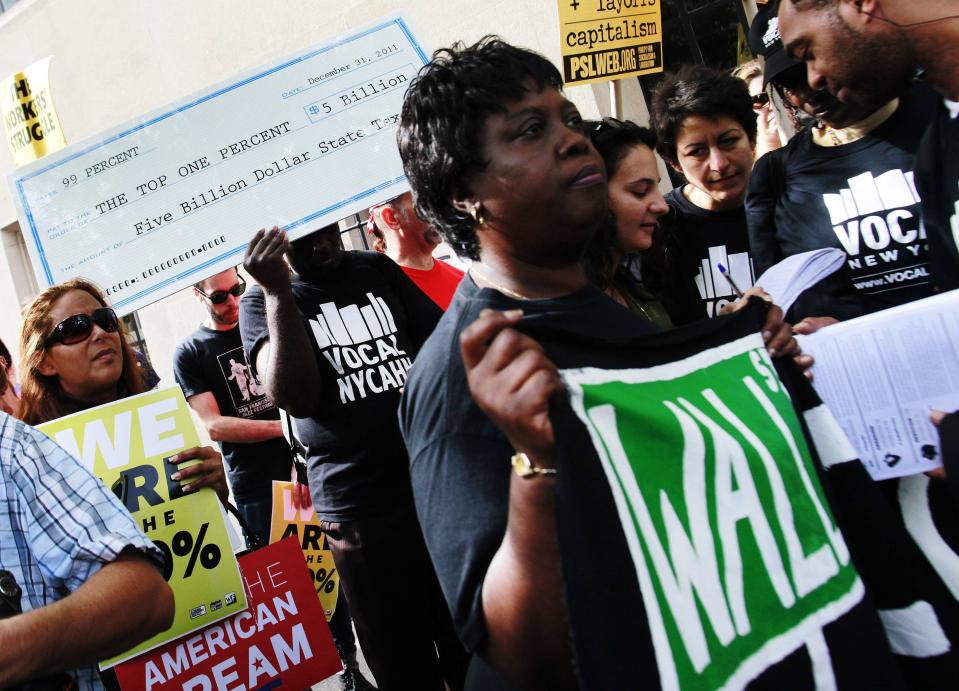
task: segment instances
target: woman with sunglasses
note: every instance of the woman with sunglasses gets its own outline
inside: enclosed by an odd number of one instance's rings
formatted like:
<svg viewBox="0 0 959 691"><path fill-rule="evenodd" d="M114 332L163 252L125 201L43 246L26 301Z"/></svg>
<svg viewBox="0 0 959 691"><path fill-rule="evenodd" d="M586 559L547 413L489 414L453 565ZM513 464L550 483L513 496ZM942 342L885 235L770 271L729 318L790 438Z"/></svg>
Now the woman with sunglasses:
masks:
<svg viewBox="0 0 959 691"><path fill-rule="evenodd" d="M143 372L133 349L128 343L121 323L97 287L84 279L73 279L43 290L24 310L20 344L21 399L20 416L28 424L37 425L74 413L146 391ZM210 485L225 502L228 492L219 452L210 447L195 447L181 452L170 460L174 463L197 459L201 462L179 471L175 479L188 482L183 489L188 492Z"/></svg>
<svg viewBox="0 0 959 691"><path fill-rule="evenodd" d="M733 71L733 75L745 82L752 100L752 106L757 115L756 159L757 160L770 151L780 148L783 144L784 138L780 132L777 112L766 88L763 78L763 70L758 60L754 59L740 65Z"/></svg>
<svg viewBox="0 0 959 691"><path fill-rule="evenodd" d="M587 250L585 267L591 282L632 312L653 322L663 329L672 328L674 324L671 313L682 315L681 295L656 295L633 272L640 260L640 253L650 250L661 217L668 213L669 208L659 188L660 176L655 153L656 138L651 130L613 118L605 118L599 122L588 124L591 141L604 160L608 179L610 218L594 235ZM692 306L685 310L698 315L697 295L693 294L685 301Z"/></svg>

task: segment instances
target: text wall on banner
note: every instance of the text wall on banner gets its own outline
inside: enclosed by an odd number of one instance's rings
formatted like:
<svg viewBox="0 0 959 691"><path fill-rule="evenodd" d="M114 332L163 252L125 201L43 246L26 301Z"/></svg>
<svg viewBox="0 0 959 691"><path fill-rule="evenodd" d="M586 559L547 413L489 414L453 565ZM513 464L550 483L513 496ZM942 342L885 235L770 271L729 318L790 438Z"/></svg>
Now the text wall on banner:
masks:
<svg viewBox="0 0 959 691"><path fill-rule="evenodd" d="M557 0L559 13L561 50L563 58L563 77L566 84L584 84L660 72L663 68L661 0Z"/></svg>
<svg viewBox="0 0 959 691"><path fill-rule="evenodd" d="M79 460L122 499L142 530L166 554L168 562L164 576L174 593L176 605L173 626L126 652L100 664L104 669L245 609L247 605L242 583L217 496L213 490L204 488L194 493L184 493L179 482L169 479L177 468L167 460L180 451L198 445L199 438L181 389L175 386L138 395L58 419L37 427Z"/></svg>
<svg viewBox="0 0 959 691"><path fill-rule="evenodd" d="M124 691L227 691L239 689L307 688L337 673L342 667L328 628L323 622L319 604L313 594L308 571L295 540L285 540L239 556L239 562L250 606L247 610L122 664L116 667L117 678Z"/></svg>
<svg viewBox="0 0 959 691"><path fill-rule="evenodd" d="M715 347L685 360L645 369L604 370L591 368L562 371L575 411L589 431L622 517L629 517L624 525L656 645L656 656L666 688L740 688L750 672L787 656L810 630L842 615L861 599L861 583L834 522L790 398L757 334ZM689 608L670 586L670 579L693 578L687 570L696 568L704 596L703 609ZM680 547L678 516L686 517L697 549L717 557L694 563ZM735 526L747 516L756 540L743 539Z"/></svg>
<svg viewBox="0 0 959 691"><path fill-rule="evenodd" d="M273 481L273 508L270 539L271 544L292 536L300 542L301 549L313 579L315 591L322 606L326 620L329 622L335 612L339 589L339 577L325 535L321 532L319 520L312 506L304 507L293 506L292 482Z"/></svg>
<svg viewBox="0 0 959 691"><path fill-rule="evenodd" d="M82 275L104 288L117 312L124 315L240 262L247 244L258 227L281 226L296 238L408 190L394 136L407 86L427 58L405 21L397 16L350 35L262 67L74 145L14 172L9 178L34 270L42 287Z"/></svg>

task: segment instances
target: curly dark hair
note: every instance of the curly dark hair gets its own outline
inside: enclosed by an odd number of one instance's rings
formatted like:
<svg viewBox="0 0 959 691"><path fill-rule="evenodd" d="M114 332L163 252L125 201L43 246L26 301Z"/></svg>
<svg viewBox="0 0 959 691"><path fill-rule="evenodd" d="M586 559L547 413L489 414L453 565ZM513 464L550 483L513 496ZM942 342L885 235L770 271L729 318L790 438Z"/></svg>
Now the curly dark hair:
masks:
<svg viewBox="0 0 959 691"><path fill-rule="evenodd" d="M656 135L651 129L640 126L631 121L621 121L614 118L605 118L601 121L588 121L583 124L594 146L603 158L607 173L607 179L613 179L623 158L636 146L643 145L655 152L657 142ZM592 238L587 247L584 260L584 266L589 281L607 293L615 286L615 278L619 268L616 258L617 227L615 218L610 210L607 220Z"/></svg>
<svg viewBox="0 0 959 691"><path fill-rule="evenodd" d="M453 194L462 189L466 177L485 168L489 164L481 156L480 134L485 120L491 113L506 112L505 102L519 100L533 90L539 91L546 87L562 90L562 77L554 65L537 53L510 45L496 36L488 35L469 47L459 41L450 47L437 50L412 82L404 98L397 138L405 173L412 187L417 214L440 232L458 254L474 260L479 260L479 247L473 220L469 215L454 208L451 202Z"/></svg>
<svg viewBox="0 0 959 691"><path fill-rule="evenodd" d="M651 110L651 123L659 141L658 152L670 163L677 164L676 137L684 121L691 116L699 116L709 118L721 116L730 117L742 126L750 142L755 143L757 134L757 117L745 82L725 72L700 65L687 65L675 73L667 74L653 94Z"/></svg>

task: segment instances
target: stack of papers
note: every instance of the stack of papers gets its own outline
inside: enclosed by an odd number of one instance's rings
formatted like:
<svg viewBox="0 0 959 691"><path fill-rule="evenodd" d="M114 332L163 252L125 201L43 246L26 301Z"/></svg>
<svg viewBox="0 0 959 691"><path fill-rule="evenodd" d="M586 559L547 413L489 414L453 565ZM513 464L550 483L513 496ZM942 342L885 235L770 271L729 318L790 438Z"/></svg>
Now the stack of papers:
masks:
<svg viewBox="0 0 959 691"><path fill-rule="evenodd" d="M845 251L835 248L824 248L790 256L770 268L757 279L756 284L772 297L774 303L782 308L783 312L787 312L801 293L836 271L841 267L846 257Z"/></svg>
<svg viewBox="0 0 959 691"><path fill-rule="evenodd" d="M959 295L956 290L884 310L823 328L811 335L798 337L803 351L815 358L813 384L821 398L835 417L872 477L878 480L924 472L941 466L938 432L928 417L931 409L951 412L959 409Z"/></svg>

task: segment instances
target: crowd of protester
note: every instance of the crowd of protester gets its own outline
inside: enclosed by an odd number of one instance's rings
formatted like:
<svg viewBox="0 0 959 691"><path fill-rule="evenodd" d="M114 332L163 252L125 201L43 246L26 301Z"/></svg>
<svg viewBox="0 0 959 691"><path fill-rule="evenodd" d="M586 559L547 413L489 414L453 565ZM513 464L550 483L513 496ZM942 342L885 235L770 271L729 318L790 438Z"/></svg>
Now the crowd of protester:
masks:
<svg viewBox="0 0 959 691"><path fill-rule="evenodd" d="M726 324L761 332L766 353L798 411L822 408L807 379L815 365L794 337L959 287L959 65L955 61L959 24L953 2L785 0L760 6L748 36L755 59L730 74L698 65L667 72L651 98L649 126L612 118L586 122L564 94L561 74L546 58L493 37L438 50L406 92L396 139L411 192L371 207L367 229L374 251L345 251L337 223L292 241L277 227L252 236L240 272L232 267L194 285L200 324L175 350L174 377L210 438L219 445L189 448L170 458L185 492L212 488L224 504L235 503L253 549L269 542L274 480L290 480L315 511L340 577L340 598L329 626L344 668L339 681L345 690L374 688L357 666L357 641L379 689L675 688L648 590L627 559L627 545L605 537L617 508L599 469L569 463L570 406L561 372L612 365L623 353L706 352ZM42 290L23 311L18 363L0 342L0 567L23 588L22 614L0 615L0 688L65 671L84 688L101 688L93 664L169 626L174 598L160 575L163 556L136 526L121 502L80 464L32 427L156 387L157 378L97 286L79 278ZM907 503L908 479L873 482L848 456L849 445L835 425L825 435L809 415L802 426L838 533L836 552L855 565L860 596L846 608L732 676L736 688L955 688L959 680L959 469L955 469L959 415L933 410L945 468L926 479L928 501ZM827 247L845 252L842 270L808 289L785 315L754 279L786 257ZM838 216L828 200L862 177L901 181L900 196L884 201L882 248ZM734 257L752 278L744 295L710 275L717 256ZM466 274L432 255L442 239L470 264ZM884 271L902 278L884 283L864 254L883 251ZM682 177L683 184L663 194L661 161Z"/></svg>

